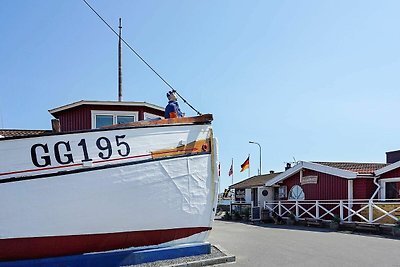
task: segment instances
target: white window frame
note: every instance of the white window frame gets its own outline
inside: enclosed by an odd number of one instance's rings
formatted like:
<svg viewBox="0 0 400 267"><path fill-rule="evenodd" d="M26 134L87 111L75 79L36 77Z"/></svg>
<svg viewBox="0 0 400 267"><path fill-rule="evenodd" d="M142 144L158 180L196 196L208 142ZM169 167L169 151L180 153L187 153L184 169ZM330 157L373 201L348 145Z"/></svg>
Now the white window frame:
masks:
<svg viewBox="0 0 400 267"><path fill-rule="evenodd" d="M117 120L117 116L132 116L134 117L134 121L138 121L139 116L139 112L135 111L136 112L130 111L110 111L94 110L96 111L91 111L91 125L92 129L96 129L96 116L98 115L113 116L113 124L116 124Z"/></svg>
<svg viewBox="0 0 400 267"><path fill-rule="evenodd" d="M385 200L386 200L386 183L389 182L400 182L400 177L396 177L392 178L388 178L380 179L379 182L380 186L381 184L380 193L380 199Z"/></svg>
<svg viewBox="0 0 400 267"><path fill-rule="evenodd" d="M159 119L164 119L164 116L162 116L156 115L152 113L144 112L144 119L145 121L147 116L148 117L151 119L156 119L161 118Z"/></svg>
<svg viewBox="0 0 400 267"><path fill-rule="evenodd" d="M296 185L298 184L294 185L293 185L287 194L287 199L290 200L305 200L305 193L303 187L300 185ZM291 193L295 187L299 187L301 190L302 195L303 193L304 198L302 199L291 199L291 197L290 199Z"/></svg>

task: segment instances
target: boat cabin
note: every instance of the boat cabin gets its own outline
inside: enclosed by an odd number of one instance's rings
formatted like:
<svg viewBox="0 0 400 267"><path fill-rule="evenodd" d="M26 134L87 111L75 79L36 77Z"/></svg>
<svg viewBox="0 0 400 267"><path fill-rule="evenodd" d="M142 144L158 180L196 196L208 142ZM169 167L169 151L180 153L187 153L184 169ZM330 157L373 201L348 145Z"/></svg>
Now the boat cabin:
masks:
<svg viewBox="0 0 400 267"><path fill-rule="evenodd" d="M115 124L121 124L133 122L160 119L164 119L164 108L156 105L145 102L111 101L90 101L82 100L49 110L57 122L57 130L52 122L53 130L12 129L0 129L0 138L45 134L50 133L53 131L59 131L63 132L95 129L98 128Z"/></svg>
<svg viewBox="0 0 400 267"><path fill-rule="evenodd" d="M60 129L62 132L66 131L70 131L94 129L115 124L121 124L139 121L164 118L164 108L156 105L145 102L135 102L103 101L87 101L83 100L49 110L49 111L60 123Z"/></svg>

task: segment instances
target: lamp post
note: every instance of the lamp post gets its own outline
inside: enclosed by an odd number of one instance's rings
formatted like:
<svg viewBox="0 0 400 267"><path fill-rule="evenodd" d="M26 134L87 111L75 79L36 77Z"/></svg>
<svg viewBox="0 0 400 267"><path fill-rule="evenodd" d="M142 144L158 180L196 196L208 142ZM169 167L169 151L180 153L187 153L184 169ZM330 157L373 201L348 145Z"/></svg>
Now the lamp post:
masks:
<svg viewBox="0 0 400 267"><path fill-rule="evenodd" d="M260 176L262 172L261 153L261 145L258 143L253 141L249 141L250 144L255 144L259 146L259 151L260 155L259 159L260 157L260 163L259 174Z"/></svg>

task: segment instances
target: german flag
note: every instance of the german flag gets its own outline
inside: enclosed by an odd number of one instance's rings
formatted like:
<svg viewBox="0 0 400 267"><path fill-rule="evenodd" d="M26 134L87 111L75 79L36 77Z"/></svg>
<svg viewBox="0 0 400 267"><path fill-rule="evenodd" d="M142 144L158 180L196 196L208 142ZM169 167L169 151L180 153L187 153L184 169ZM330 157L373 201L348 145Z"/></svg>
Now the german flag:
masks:
<svg viewBox="0 0 400 267"><path fill-rule="evenodd" d="M249 159L250 156L248 156L248 157L245 161L241 166L241 171L239 172L242 172L247 169L248 169L250 164Z"/></svg>

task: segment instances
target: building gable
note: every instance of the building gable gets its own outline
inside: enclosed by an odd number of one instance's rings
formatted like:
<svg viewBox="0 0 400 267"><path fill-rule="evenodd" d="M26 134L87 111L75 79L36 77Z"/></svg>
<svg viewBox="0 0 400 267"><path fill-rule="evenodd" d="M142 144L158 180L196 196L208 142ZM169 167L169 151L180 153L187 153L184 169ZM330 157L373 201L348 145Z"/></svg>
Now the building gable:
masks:
<svg viewBox="0 0 400 267"><path fill-rule="evenodd" d="M289 199L290 190L295 186L300 186L303 192L305 200L321 200L342 199L346 199L348 196L348 180L341 177L328 174L312 170L306 169L302 169L301 172L298 172L288 177L280 183L281 188L283 186L287 188L287 194L284 199ZM311 183L302 183L302 177L315 177L315 180Z"/></svg>
<svg viewBox="0 0 400 267"><path fill-rule="evenodd" d="M348 179L353 179L357 177L357 173L355 172L340 169L315 163L310 162L300 161L298 164L284 172L267 182L266 181L266 186L272 186L282 181L296 173L300 172L300 170L305 169L311 170L322 173L328 174L330 175Z"/></svg>
<svg viewBox="0 0 400 267"><path fill-rule="evenodd" d="M396 161L398 162L393 163L375 171L375 175L377 176L386 177L391 177L389 176L396 177L400 177L400 176L392 176L395 175L399 175L400 173L400 161Z"/></svg>

